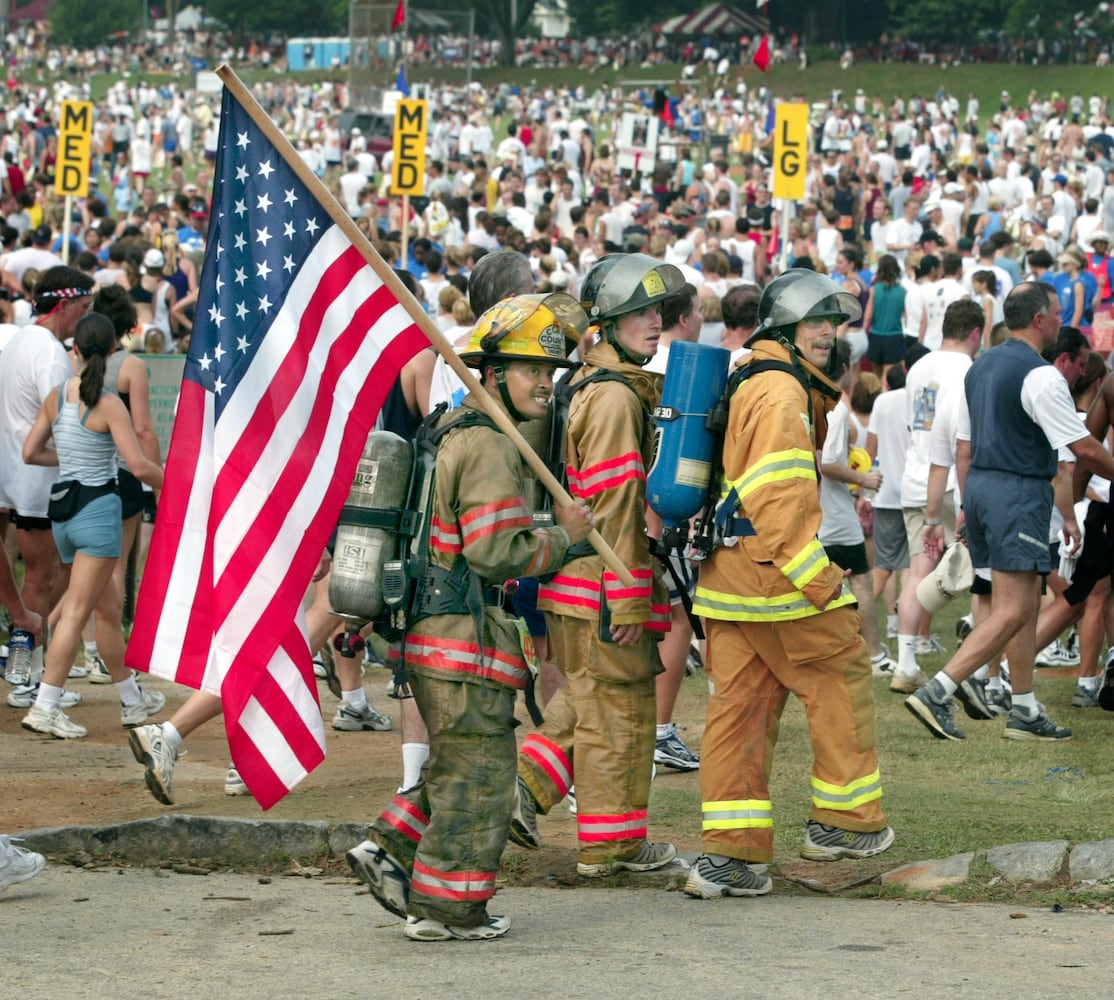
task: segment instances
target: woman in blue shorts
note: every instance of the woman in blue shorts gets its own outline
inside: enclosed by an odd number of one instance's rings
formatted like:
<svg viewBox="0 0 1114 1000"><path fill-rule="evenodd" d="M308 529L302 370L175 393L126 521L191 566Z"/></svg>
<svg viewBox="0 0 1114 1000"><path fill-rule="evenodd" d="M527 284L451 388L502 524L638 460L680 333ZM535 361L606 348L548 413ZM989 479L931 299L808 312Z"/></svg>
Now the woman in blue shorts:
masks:
<svg viewBox="0 0 1114 1000"><path fill-rule="evenodd" d="M62 383L44 402L22 450L25 463L36 465L59 465L60 478L51 491L50 515L54 539L69 579L45 662L43 679L33 707L22 721L23 728L61 738L86 737L87 729L69 720L60 707L61 690L74 659L83 626L94 609L115 639L99 648L121 695L123 724L130 729L161 709L166 699L160 693L143 693L123 664L120 601L110 580L122 545L121 503L116 482L117 448L137 477L157 490L163 485L162 469L143 455L123 401L104 390L107 359L116 346L115 327L106 316L91 312L78 321L73 344L79 375Z"/></svg>

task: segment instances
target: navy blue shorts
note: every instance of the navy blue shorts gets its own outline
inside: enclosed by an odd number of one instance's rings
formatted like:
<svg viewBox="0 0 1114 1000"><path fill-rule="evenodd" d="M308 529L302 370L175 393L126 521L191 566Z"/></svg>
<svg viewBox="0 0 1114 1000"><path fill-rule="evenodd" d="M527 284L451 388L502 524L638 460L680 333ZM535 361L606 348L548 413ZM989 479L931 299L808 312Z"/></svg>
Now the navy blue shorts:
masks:
<svg viewBox="0 0 1114 1000"><path fill-rule="evenodd" d="M526 622L529 633L532 637L547 637L547 628L544 614L538 610L537 605L539 590L539 581L535 578L519 578L511 597L514 613Z"/></svg>
<svg viewBox="0 0 1114 1000"><path fill-rule="evenodd" d="M1049 573L1051 569L1048 530L1053 503L1053 489L1049 481L992 470L972 468L968 474L963 501L969 550L973 564L999 571Z"/></svg>

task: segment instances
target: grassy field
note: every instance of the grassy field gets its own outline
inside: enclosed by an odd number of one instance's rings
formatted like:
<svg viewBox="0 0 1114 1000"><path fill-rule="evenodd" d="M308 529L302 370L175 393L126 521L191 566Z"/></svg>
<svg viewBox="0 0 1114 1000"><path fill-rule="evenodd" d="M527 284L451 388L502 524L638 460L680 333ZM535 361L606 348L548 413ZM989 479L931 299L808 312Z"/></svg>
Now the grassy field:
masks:
<svg viewBox="0 0 1114 1000"><path fill-rule="evenodd" d="M964 109L968 93L975 93L980 98L983 119L996 112L1001 91L1008 90L1016 103L1023 102L1032 89L1042 96L1057 90L1069 95L1076 91L1088 98L1093 92L1104 96L1114 94L1114 67L983 64L941 66L906 63L860 63L845 71L835 62L818 62L803 71L790 64L775 66L765 75L749 64L732 68L728 80L732 88L740 77L750 88L771 87L776 95L786 97L800 92L810 102L825 101L837 87L848 101L860 86L868 96L878 96L888 103L895 95L932 97L941 86L961 99ZM583 84L590 94L598 85L620 81L673 81L670 93L680 93L681 67L675 63L648 67L627 67L617 72L609 70L592 73L566 68L475 69L471 78L487 87L504 81L524 87L532 84L574 87ZM461 85L467 77L464 68L438 69L418 66L407 69L410 82L444 82ZM278 73L232 66L248 84L284 78ZM94 100L102 97L119 76L99 73L91 79ZM290 75L297 80L312 83L335 79L335 75L322 70ZM721 81L700 73L692 84L704 90L714 89ZM393 72L382 81L385 88L394 84ZM177 78L180 86L192 86L192 78ZM157 81L168 78L151 73L146 78Z"/></svg>
<svg viewBox="0 0 1114 1000"><path fill-rule="evenodd" d="M938 741L905 710L902 696L889 692L886 680L875 681L877 729L886 816L896 832L896 844L885 856L881 871L912 861L949 856L1011 843L1065 839L1073 843L1114 837L1114 769L1108 744L1114 734L1114 714L1069 706L1076 680L1063 671L1039 670L1035 690L1056 721L1073 729L1073 740L1054 743L1019 743L1002 739L1004 721L972 721L957 706L957 722L967 735L966 742ZM783 718L771 779L775 819L777 860L784 865L796 858L809 808L811 752L803 708L791 698ZM691 839L700 806L697 776L664 774L656 780L651 801L651 836L676 836L679 842ZM696 746L701 740L706 693L703 676L686 679L675 720L689 728L684 735ZM954 622L966 609L965 602L954 602L939 615L933 627L949 650L954 648ZM987 898L987 876L950 894L957 898ZM947 655L920 657L922 669L930 676L947 662ZM1022 887L1003 886L994 891L1007 896L1025 895ZM1067 895L1064 888L1038 890L1038 895Z"/></svg>

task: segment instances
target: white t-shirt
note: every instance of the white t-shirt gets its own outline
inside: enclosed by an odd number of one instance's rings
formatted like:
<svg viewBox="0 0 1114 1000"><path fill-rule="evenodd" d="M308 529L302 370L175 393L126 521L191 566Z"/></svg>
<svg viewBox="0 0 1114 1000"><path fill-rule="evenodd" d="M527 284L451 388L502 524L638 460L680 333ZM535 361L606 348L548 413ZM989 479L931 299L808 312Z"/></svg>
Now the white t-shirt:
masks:
<svg viewBox="0 0 1114 1000"><path fill-rule="evenodd" d="M937 421L955 421L955 409L962 397L963 380L972 363L970 357L962 351L936 351L922 358L910 370L907 377L905 419L910 435L901 487L901 505L906 508L923 508L926 502L930 459L929 447L931 434ZM949 474L948 491L955 489L955 479L954 472Z"/></svg>
<svg viewBox="0 0 1114 1000"><path fill-rule="evenodd" d="M946 277L922 287L927 318L926 327L923 344L933 351L939 350L942 344L942 324L948 306L953 302L966 298L968 294L961 282L951 277Z"/></svg>
<svg viewBox="0 0 1114 1000"><path fill-rule="evenodd" d="M1021 402L1025 412L1041 429L1053 450L1065 447L1088 436L1086 428L1080 425L1067 383L1058 370L1050 365L1042 365L1029 372L1022 383ZM965 406L958 421L957 437L963 440L971 440L971 431L969 411Z"/></svg>
<svg viewBox="0 0 1114 1000"><path fill-rule="evenodd" d="M883 477L883 482L873 501L873 507L881 509L901 509L901 487L910 433L905 420L906 391L905 387L883 393L876 398L872 411L869 432L877 438L877 458L879 470Z"/></svg>
<svg viewBox="0 0 1114 1000"><path fill-rule="evenodd" d="M3 362L0 366L0 504L25 516L46 518L50 488L59 476L57 467L28 465L23 462L22 448L43 402L52 390L73 374L68 354L63 346L49 330L35 323L20 329L3 349Z"/></svg>
<svg viewBox="0 0 1114 1000"><path fill-rule="evenodd" d="M856 545L864 542L864 535L856 512L855 503L847 483L838 482L822 475L820 495L822 518L819 534L819 541L825 545ZM827 433L821 459L822 464L848 464L849 454L849 410L842 398L829 415Z"/></svg>

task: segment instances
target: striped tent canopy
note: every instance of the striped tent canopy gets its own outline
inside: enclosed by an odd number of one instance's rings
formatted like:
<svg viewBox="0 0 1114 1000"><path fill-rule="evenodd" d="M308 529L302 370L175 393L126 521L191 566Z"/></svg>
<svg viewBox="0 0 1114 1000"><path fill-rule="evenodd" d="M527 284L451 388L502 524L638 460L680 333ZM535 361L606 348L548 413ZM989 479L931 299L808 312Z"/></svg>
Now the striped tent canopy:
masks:
<svg viewBox="0 0 1114 1000"><path fill-rule="evenodd" d="M764 20L756 14L725 3L716 3L685 14L678 15L662 23L658 28L661 33L688 35L716 35L746 33L763 33L766 29Z"/></svg>

